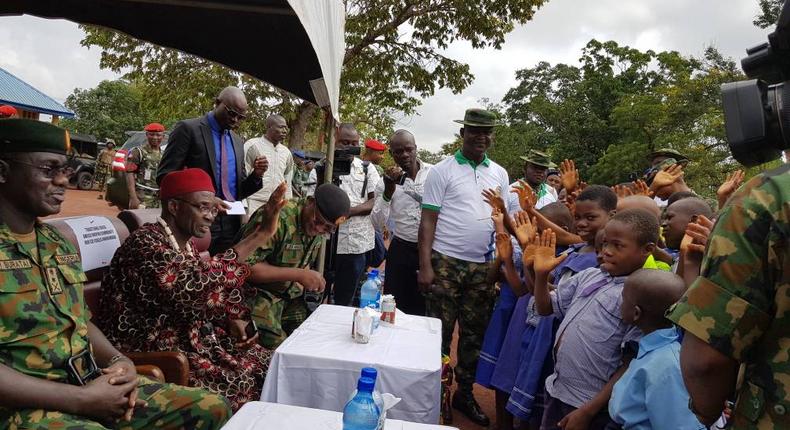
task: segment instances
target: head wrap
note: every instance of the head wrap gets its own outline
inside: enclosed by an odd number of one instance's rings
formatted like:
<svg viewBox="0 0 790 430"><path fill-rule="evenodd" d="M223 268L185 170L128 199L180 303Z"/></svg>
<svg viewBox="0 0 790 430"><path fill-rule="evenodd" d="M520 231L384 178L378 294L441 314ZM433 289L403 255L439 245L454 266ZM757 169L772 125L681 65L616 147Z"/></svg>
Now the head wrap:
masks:
<svg viewBox="0 0 790 430"><path fill-rule="evenodd" d="M48 152L66 155L71 146L69 132L64 129L49 123L30 119L10 118L0 120L0 153L23 152Z"/></svg>
<svg viewBox="0 0 790 430"><path fill-rule="evenodd" d="M196 168L188 168L186 169L172 172L165 175L160 184L159 195L160 199L164 200L183 195L188 193L204 191L215 193L215 189L210 177L204 170Z"/></svg>
<svg viewBox="0 0 790 430"><path fill-rule="evenodd" d="M158 123L151 123L147 125L146 125L144 129L147 132L164 132L165 128L162 124Z"/></svg>
<svg viewBox="0 0 790 430"><path fill-rule="evenodd" d="M350 208L350 201L348 195L337 186L333 184L326 183L319 186L315 192L315 197L316 205L321 215L329 222L336 223L340 220L344 220L348 215Z"/></svg>

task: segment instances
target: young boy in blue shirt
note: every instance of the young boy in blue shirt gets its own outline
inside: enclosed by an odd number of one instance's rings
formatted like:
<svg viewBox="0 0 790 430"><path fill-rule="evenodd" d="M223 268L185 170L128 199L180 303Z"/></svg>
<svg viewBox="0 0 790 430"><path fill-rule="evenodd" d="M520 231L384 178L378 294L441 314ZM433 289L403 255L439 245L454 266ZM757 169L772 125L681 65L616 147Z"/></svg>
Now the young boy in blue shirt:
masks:
<svg viewBox="0 0 790 430"><path fill-rule="evenodd" d="M682 296L686 288L683 279L668 271L641 269L628 276L622 294L622 321L639 327L642 333L637 356L630 363L626 371L614 386L609 404L609 413L613 421L624 429L651 429L696 430L705 428L688 408L689 395L684 384L680 367L680 332L664 315L668 308Z"/></svg>
<svg viewBox="0 0 790 430"><path fill-rule="evenodd" d="M563 261L563 257L554 257L555 238L553 231L545 231L541 238L541 245L537 248L534 261L535 279L534 293L537 311L542 315L554 315L561 320L553 350L555 359L554 373L545 382L547 399L540 429L577 428L603 429L609 422L607 407L613 386L625 370L629 357L624 356L622 345L641 336L638 329L621 319L622 288L626 277L642 267L654 250L658 237L658 221L653 214L637 208L618 213L606 224L602 252L602 265L598 268L590 268L557 285L556 295L549 295L548 274Z"/></svg>

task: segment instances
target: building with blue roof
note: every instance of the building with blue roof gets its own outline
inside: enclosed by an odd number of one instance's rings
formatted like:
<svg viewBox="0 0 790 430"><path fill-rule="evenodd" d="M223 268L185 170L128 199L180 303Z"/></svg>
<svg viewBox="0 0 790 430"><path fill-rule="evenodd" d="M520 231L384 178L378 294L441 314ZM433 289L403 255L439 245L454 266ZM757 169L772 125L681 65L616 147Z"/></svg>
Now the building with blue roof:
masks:
<svg viewBox="0 0 790 430"><path fill-rule="evenodd" d="M67 118L71 118L75 116L74 112L4 69L0 67L0 105L10 105L16 108L19 117L38 120L41 114L52 115L52 123L57 124L61 117Z"/></svg>

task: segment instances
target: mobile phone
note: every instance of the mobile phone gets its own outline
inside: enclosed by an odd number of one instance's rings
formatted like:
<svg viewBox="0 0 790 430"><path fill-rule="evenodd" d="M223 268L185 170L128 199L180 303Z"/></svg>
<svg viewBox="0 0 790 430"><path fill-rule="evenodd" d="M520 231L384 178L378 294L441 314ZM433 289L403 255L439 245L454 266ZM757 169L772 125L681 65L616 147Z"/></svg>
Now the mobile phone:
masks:
<svg viewBox="0 0 790 430"><path fill-rule="evenodd" d="M256 335L258 330L257 329L255 322L251 320L245 327L245 333L247 337L247 339L250 339Z"/></svg>

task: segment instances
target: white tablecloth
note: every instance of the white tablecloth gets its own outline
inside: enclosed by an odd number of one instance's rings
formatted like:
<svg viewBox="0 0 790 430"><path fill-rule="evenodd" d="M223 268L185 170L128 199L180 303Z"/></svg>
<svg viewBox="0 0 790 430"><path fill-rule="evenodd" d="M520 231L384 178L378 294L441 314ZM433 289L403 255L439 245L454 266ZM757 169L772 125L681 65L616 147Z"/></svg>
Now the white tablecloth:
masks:
<svg viewBox="0 0 790 430"><path fill-rule="evenodd" d="M338 412L307 408L264 402L249 402L240 409L221 430L244 430L265 429L288 430L342 430L342 413ZM455 428L443 426L413 423L391 419L387 419L384 430L450 430Z"/></svg>
<svg viewBox="0 0 790 430"><path fill-rule="evenodd" d="M388 418L431 424L438 423L440 414L441 342L441 320L398 313L395 326L389 327L382 324L375 332L368 344L355 343L351 337L351 330L354 308L322 304L301 326L278 347L273 356L263 388L261 401L341 412L356 386L361 368L371 366L378 370L376 389L402 398L401 402L388 411Z"/></svg>

